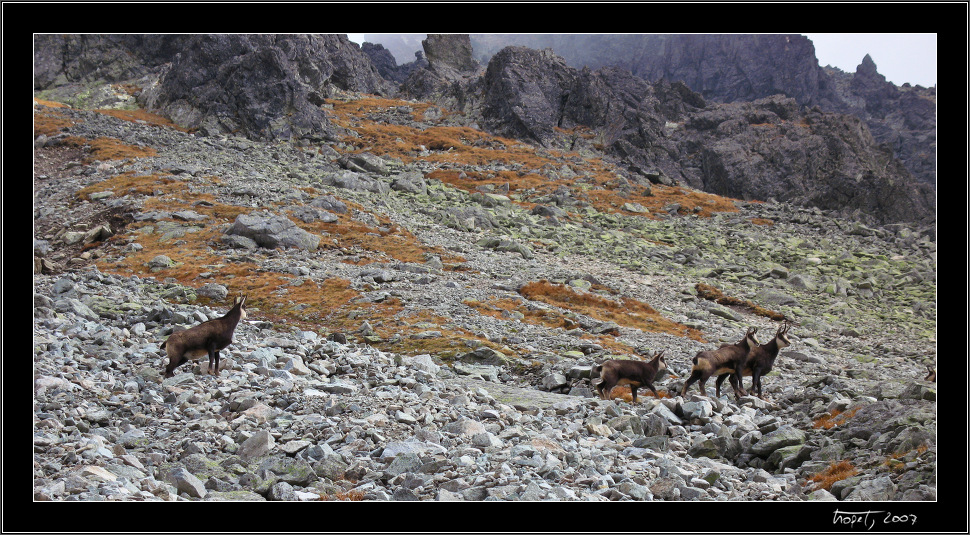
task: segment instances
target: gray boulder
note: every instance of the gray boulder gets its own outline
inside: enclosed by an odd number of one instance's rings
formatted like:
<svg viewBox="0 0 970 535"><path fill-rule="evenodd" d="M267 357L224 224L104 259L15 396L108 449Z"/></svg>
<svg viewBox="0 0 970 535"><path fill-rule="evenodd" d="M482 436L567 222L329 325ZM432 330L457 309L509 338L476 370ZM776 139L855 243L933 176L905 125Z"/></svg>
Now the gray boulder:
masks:
<svg viewBox="0 0 970 535"><path fill-rule="evenodd" d="M298 227L294 222L283 216L269 214L269 213L240 214L225 234L237 235L252 239L259 247L271 248L284 247L315 251L321 238Z"/></svg>

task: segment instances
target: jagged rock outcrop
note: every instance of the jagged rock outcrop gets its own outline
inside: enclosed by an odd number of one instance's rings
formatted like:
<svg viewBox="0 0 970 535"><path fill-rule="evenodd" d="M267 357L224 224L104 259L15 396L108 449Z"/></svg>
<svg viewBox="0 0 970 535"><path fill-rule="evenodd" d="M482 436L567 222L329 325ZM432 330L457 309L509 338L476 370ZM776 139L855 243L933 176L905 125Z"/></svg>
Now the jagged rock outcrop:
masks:
<svg viewBox="0 0 970 535"><path fill-rule="evenodd" d="M495 55L489 63L483 78L482 126L496 134L522 139L546 145L554 135L553 128L559 125L562 114L562 103L566 98L577 74L559 57L548 51L541 51L520 47L508 47Z"/></svg>
<svg viewBox="0 0 970 535"><path fill-rule="evenodd" d="M388 95L393 87L380 76L367 56L343 35L197 35L190 37L183 52L175 57L169 70L160 77L159 84L144 98L148 108L160 110L182 126L197 128L206 135L241 131L253 139L264 140L295 138L330 139L336 134L321 106L335 89Z"/></svg>
<svg viewBox="0 0 970 535"><path fill-rule="evenodd" d="M35 39L35 89L46 89L70 83L110 83L144 78L144 87L137 93L140 102L147 108L165 115L181 126L196 129L202 134L241 133L258 140L299 138L331 139L337 131L320 107L324 100L336 91L351 91L377 94L392 94L396 88L382 77L366 55L343 35L324 35L174 35L152 36L116 35L41 35Z"/></svg>
<svg viewBox="0 0 970 535"><path fill-rule="evenodd" d="M799 34L717 35L701 34L639 35L572 34L568 35L472 35L471 39L480 57L489 57L505 46L517 45L540 49L550 47L572 67L597 69L607 66L621 67L646 80L679 80L707 99L719 101L751 100L779 93L795 98L803 105L813 105L833 95L831 86L820 73L811 41Z"/></svg>
<svg viewBox="0 0 970 535"><path fill-rule="evenodd" d="M469 88L477 78L479 66L472 57L472 49L468 35L452 34L430 34L422 43L428 65L413 72L401 86L400 90L403 94L415 99L432 100L455 110L464 109L469 102L475 100L477 91Z"/></svg>
<svg viewBox="0 0 970 535"><path fill-rule="evenodd" d="M67 34L37 34L34 39L34 90L43 90L66 84L107 83L126 81L148 75L157 66L167 61L177 53L179 37L171 35L114 35L92 34L73 35Z"/></svg>
<svg viewBox="0 0 970 535"><path fill-rule="evenodd" d="M381 44L377 44L365 42L361 45L361 50L368 56L381 76L385 79L399 84L404 83L413 72L428 65L428 61L424 59L423 53L419 51L415 53L415 58L411 61L398 65L393 54Z"/></svg>
<svg viewBox="0 0 970 535"><path fill-rule="evenodd" d="M934 192L928 185L918 183L892 154L874 140L864 122L853 116L800 109L793 99L776 96L733 106L730 114L722 107L694 114L684 125L670 133L682 150L677 156L684 164L684 179L696 187L713 192L750 199L776 199L849 214L856 212L869 215L881 223L897 221L929 221L933 216Z"/></svg>
<svg viewBox="0 0 970 535"><path fill-rule="evenodd" d="M923 182L935 187L936 183L936 89L906 84L899 88L886 80L884 76L878 73L877 67L871 56L866 55L853 74L843 73L835 69L826 69L827 74L834 80L840 101L833 110L855 115L865 120L876 140L888 146L914 176Z"/></svg>
<svg viewBox="0 0 970 535"><path fill-rule="evenodd" d="M571 67L597 69L607 66L617 66L649 81L679 80L708 100L720 102L751 101L781 93L808 107L817 105L824 111L853 114L866 121L875 140L888 146L918 180L936 187L936 139L935 88L897 87L878 73L872 58L867 55L853 74L819 66L811 40L799 34L779 35L667 35L517 34L472 34L471 39L477 58L484 62L506 46L525 46L536 49L551 48Z"/></svg>
<svg viewBox="0 0 970 535"><path fill-rule="evenodd" d="M634 174L669 177L706 191L749 200L777 199L872 218L877 222L927 221L933 218L934 199L931 188L917 185L905 168L874 140L865 124L854 117L804 109L793 99L775 95L749 103L710 104L680 83L649 83L619 68L576 71L549 50L539 51L522 47L508 47L493 56L482 79L481 125L492 133L529 140L549 147L564 131L581 126L597 132L596 142L609 154L621 160Z"/></svg>

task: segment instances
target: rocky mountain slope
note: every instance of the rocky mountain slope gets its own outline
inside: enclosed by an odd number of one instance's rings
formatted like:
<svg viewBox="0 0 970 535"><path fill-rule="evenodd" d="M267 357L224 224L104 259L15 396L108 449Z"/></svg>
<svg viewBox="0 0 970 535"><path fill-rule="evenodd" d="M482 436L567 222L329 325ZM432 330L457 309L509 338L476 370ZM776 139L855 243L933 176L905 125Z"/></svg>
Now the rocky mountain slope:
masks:
<svg viewBox="0 0 970 535"><path fill-rule="evenodd" d="M645 81L679 81L711 102L751 102L781 93L807 108L817 107L826 112L853 115L865 122L877 142L886 145L916 179L934 188L936 183L936 89L910 85L896 86L879 73L871 56L860 57L858 69L853 73L819 65L811 39L796 34L722 35L688 34L471 34L470 39L475 58L484 65L506 46L521 46L537 50L551 49L572 68L597 70L607 67L618 67ZM366 38L392 48L399 57L409 57L399 63L412 61L406 50L420 50L420 43L413 36L378 34Z"/></svg>
<svg viewBox="0 0 970 535"><path fill-rule="evenodd" d="M628 170L584 147L541 146L487 133L463 123L453 110L425 101L393 99L332 86L312 100L321 135L285 140L236 135L212 120L193 132L143 109L79 109L34 99L34 498L38 500L778 500L936 500L936 384L921 380L936 360L936 233L907 224L866 225L822 209L723 197L678 184L636 180ZM792 339L765 380L766 400L696 390L678 396L696 352L736 341L753 325L762 343L771 339L782 316L793 320ZM222 315L238 294L249 295L249 318L239 325L218 378L192 362L164 379L161 343L175 329ZM664 349L671 370L657 381L662 398L615 389L611 402L592 397L590 369L606 358L638 358ZM124 86L107 87L102 99L126 101ZM288 85L296 96L310 86Z"/></svg>

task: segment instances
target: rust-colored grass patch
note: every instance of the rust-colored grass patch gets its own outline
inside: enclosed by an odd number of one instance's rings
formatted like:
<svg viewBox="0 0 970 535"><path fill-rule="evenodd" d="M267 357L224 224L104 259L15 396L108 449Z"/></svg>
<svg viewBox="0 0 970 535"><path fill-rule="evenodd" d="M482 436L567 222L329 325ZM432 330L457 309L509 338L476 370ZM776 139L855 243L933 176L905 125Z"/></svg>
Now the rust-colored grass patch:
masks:
<svg viewBox="0 0 970 535"><path fill-rule="evenodd" d="M187 185L184 181L170 177L155 175L137 175L133 172L127 171L118 174L80 189L76 194L79 198L89 200L91 194L111 191L115 197L127 195L158 196L166 196L187 192ZM175 199L167 199L161 202L167 206ZM195 198L199 200L212 200L210 195L207 199Z"/></svg>
<svg viewBox="0 0 970 535"><path fill-rule="evenodd" d="M76 123L55 109L45 108L34 110L33 118L34 122L34 137L41 135L52 136L75 124ZM45 101L38 101L36 98L35 101L49 107L68 107L64 105L57 106L59 103Z"/></svg>
<svg viewBox="0 0 970 535"><path fill-rule="evenodd" d="M93 140L74 136L69 136L62 141L66 144L79 147L89 146L91 150L91 155L83 160L83 163L89 164L95 161L118 160L133 158L149 157L157 155L156 151L149 147L143 147L128 145L123 143L116 139L107 137L100 137Z"/></svg>
<svg viewBox="0 0 970 535"><path fill-rule="evenodd" d="M611 185L615 183L615 178L610 174L604 175L600 174L595 180L593 188L584 192L588 201L599 211L613 213L626 213L622 206L627 203L638 203L650 211L645 217L658 220L658 213L667 214L665 207L675 204L680 205L676 212L681 215L696 215L700 217L710 217L717 212L739 212L734 199L688 189L678 186L651 185L648 195L643 186L629 186L620 191Z"/></svg>
<svg viewBox="0 0 970 535"><path fill-rule="evenodd" d="M39 105L47 107L60 108L69 108L70 106L59 102L46 100L43 99L33 98L34 105Z"/></svg>
<svg viewBox="0 0 970 535"><path fill-rule="evenodd" d="M169 119L165 117L149 112L143 109L129 110L107 109L97 109L96 112L132 122L140 122L162 127L171 128L185 132L189 132L192 130L179 126Z"/></svg>
<svg viewBox="0 0 970 535"><path fill-rule="evenodd" d="M847 412L844 412L838 409L833 409L828 413L813 421L813 428L832 429L843 424L857 412L859 408L858 407Z"/></svg>
<svg viewBox="0 0 970 535"><path fill-rule="evenodd" d="M367 120L368 115L395 107L410 106L416 115L425 109L409 102L390 99L366 98L358 100L332 101L336 124L355 130L358 136L344 138L346 144L378 155L393 157L407 163L419 160L438 164L440 168L428 174L428 178L437 179L470 193L483 186L507 187L510 194L519 193L519 199L512 201L529 210L535 205L528 198L546 195L561 187L569 188L575 197L590 204L599 211L631 215L623 210L623 204L629 202L640 203L651 211L646 217L656 219L663 208L675 203L679 205L678 214L708 217L717 212L737 212L736 200L675 186L652 185L649 195L643 186L625 183L612 166L598 159L584 159L582 175L566 179L557 178L544 170L558 170L579 156L548 149L539 150L515 140L494 136L468 127L450 126L435 126L419 128ZM497 164L513 168L484 174L469 168ZM419 153L420 146L426 148L428 153Z"/></svg>
<svg viewBox="0 0 970 535"><path fill-rule="evenodd" d="M425 102L410 102L398 99L393 99L373 97L362 97L364 98L343 100L337 99L329 99L325 102L332 105L335 113L339 115L361 118L365 117L370 114L383 112L391 108L402 107L408 107L412 109L412 117L416 120L421 120L421 116L432 104Z"/></svg>
<svg viewBox="0 0 970 535"><path fill-rule="evenodd" d="M780 321L786 319L784 314L770 310L755 304L750 301L727 296L720 290L713 286L702 283L697 283L695 287L699 297L727 306L735 306L747 309L753 313L776 321Z"/></svg>
<svg viewBox="0 0 970 535"><path fill-rule="evenodd" d="M498 319L509 320L516 318L515 313L521 314L521 321L532 324L552 328L573 328L576 324L568 319L561 313L555 310L527 306L527 304L518 299L508 298L492 298L485 302L472 299L463 300L463 304L473 308L481 314Z"/></svg>
<svg viewBox="0 0 970 535"><path fill-rule="evenodd" d="M611 391L609 397L611 399L619 399L629 403L633 403L632 393L631 388L627 385L621 385L619 386L615 386ZM638 388L638 398L649 397L653 397L659 399L671 398L672 397L670 393L659 388L657 397L653 393L649 388Z"/></svg>
<svg viewBox="0 0 970 535"><path fill-rule="evenodd" d="M339 221L330 223L319 221L307 223L299 220L295 222L304 230L324 237L320 243L320 249L339 249L357 254L356 259L347 261L359 265L394 260L401 262L424 263L430 253L439 255L443 263L457 263L466 262L463 257L449 253L440 247L430 247L425 245L407 229L395 224L386 216L372 213L379 226L374 227L354 219L354 212L366 212L364 207L353 202L344 200L349 212L337 215Z"/></svg>
<svg viewBox="0 0 970 535"><path fill-rule="evenodd" d="M628 297L621 297L619 301L587 292L577 292L569 286L551 283L545 280L526 283L518 292L528 299L543 302L550 305L557 306L603 321L611 321L621 326L634 328L651 332L663 332L700 341L704 341L700 332L694 329L664 318L648 304Z"/></svg>
<svg viewBox="0 0 970 535"><path fill-rule="evenodd" d="M849 461L844 460L837 462L833 462L826 469L819 473L812 476L809 480L814 483L816 489L830 490L833 484L858 474L859 470Z"/></svg>
<svg viewBox="0 0 970 535"><path fill-rule="evenodd" d="M749 221L753 224L763 226L772 226L776 223L770 219L758 218L750 218Z"/></svg>
<svg viewBox="0 0 970 535"><path fill-rule="evenodd" d="M914 452L919 455L929 450L929 445L924 444L914 449L900 452L893 453L884 460L882 464L884 466L888 469L894 471L901 471L905 469L906 463L900 460L901 458L905 457Z"/></svg>
<svg viewBox="0 0 970 535"><path fill-rule="evenodd" d="M320 501L364 501L365 494L361 491L352 489L347 491L338 492L334 494L320 494Z"/></svg>

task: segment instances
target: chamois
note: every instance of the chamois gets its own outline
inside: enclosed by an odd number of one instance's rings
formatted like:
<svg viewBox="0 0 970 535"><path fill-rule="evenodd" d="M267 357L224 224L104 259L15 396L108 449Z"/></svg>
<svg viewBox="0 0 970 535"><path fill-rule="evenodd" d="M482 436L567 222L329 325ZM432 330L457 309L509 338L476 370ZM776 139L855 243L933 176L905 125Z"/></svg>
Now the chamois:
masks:
<svg viewBox="0 0 970 535"><path fill-rule="evenodd" d="M645 384L658 398L659 395L653 384L654 379L659 372L667 369L662 350L654 355L653 359L649 361L624 360L618 359L608 360L593 368L592 374L598 374L602 380L595 386L601 399L609 400L611 391L616 385L629 385L632 393L633 403L637 402L637 389Z"/></svg>
<svg viewBox="0 0 970 535"><path fill-rule="evenodd" d="M731 375L731 383L735 391L735 396L739 401L741 395L747 395L740 383L740 371L751 348L757 346L758 342L755 335L757 327L749 327L744 338L735 344L724 344L716 350L699 351L692 361L691 375L685 383L680 394L685 397L686 392L690 385L699 380L699 388L702 395L707 396L705 385L707 380L714 375L727 374Z"/></svg>
<svg viewBox="0 0 970 535"><path fill-rule="evenodd" d="M936 382L936 370L931 366L927 366L928 371L928 375L924 378L924 381L935 382Z"/></svg>
<svg viewBox="0 0 970 535"><path fill-rule="evenodd" d="M185 330L172 333L160 347L166 350L168 361L165 372L165 377L172 377L176 367L186 362L190 359L196 360L208 355L209 359L208 371L214 375L219 376L219 351L227 347L232 341L232 337L238 322L247 316L245 308L247 296L236 297L233 307L223 317L210 320Z"/></svg>
<svg viewBox="0 0 970 535"><path fill-rule="evenodd" d="M763 400L761 378L771 370L780 349L790 345L787 333L792 324L786 319L778 329L773 339L763 345L753 346L746 357L740 376L752 376L751 392L757 391L757 397ZM716 392L718 396L720 387L727 374L721 374L716 381Z"/></svg>

